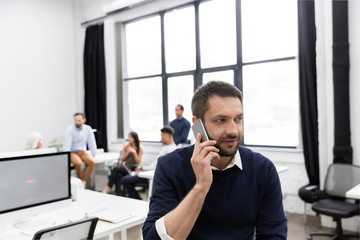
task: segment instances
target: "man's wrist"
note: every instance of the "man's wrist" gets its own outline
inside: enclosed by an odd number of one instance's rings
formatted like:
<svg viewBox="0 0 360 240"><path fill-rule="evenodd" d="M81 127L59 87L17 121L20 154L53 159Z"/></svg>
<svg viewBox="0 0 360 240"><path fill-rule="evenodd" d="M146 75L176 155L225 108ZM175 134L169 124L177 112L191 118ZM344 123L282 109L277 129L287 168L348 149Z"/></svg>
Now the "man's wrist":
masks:
<svg viewBox="0 0 360 240"><path fill-rule="evenodd" d="M209 187L196 183L193 188L193 192L194 191L198 194L203 195L201 196L206 196L210 188L211 187Z"/></svg>

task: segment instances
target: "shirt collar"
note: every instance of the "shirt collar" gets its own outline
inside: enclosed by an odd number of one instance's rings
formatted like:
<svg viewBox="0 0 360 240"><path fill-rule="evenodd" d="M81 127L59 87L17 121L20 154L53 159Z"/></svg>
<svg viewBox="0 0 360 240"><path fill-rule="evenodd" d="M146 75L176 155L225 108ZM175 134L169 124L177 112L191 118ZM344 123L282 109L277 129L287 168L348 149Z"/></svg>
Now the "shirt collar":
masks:
<svg viewBox="0 0 360 240"><path fill-rule="evenodd" d="M238 149L233 159L232 160L225 169L221 170L222 171L223 171L230 168L234 167L235 165L239 167L240 170L242 170L242 164L241 157ZM214 170L219 170L219 169L213 166L210 167Z"/></svg>

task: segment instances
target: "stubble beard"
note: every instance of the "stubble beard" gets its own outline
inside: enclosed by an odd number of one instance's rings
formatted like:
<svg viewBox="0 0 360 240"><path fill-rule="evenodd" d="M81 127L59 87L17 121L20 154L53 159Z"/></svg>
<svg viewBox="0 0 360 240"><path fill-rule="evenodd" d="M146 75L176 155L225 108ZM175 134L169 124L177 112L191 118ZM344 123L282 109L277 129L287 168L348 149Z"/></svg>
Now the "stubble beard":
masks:
<svg viewBox="0 0 360 240"><path fill-rule="evenodd" d="M240 145L241 140L241 136L238 134L236 135L224 135L222 136L218 139L216 144L215 147L219 149L219 153L220 157L230 157L235 155L238 150L239 145ZM223 139L232 139L237 141L236 145L232 146L230 149L226 149L220 146L222 142ZM214 138L209 138L212 139Z"/></svg>

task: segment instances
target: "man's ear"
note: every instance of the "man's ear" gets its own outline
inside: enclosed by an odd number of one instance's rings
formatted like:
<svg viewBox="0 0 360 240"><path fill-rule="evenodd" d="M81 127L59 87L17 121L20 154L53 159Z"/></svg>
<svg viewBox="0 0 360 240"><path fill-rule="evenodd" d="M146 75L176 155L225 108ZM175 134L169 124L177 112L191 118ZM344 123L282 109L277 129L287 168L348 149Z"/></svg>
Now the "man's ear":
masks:
<svg viewBox="0 0 360 240"><path fill-rule="evenodd" d="M192 122L195 123L199 118L195 116L192 117Z"/></svg>
<svg viewBox="0 0 360 240"><path fill-rule="evenodd" d="M83 120L83 123L86 123L87 119L85 117Z"/></svg>

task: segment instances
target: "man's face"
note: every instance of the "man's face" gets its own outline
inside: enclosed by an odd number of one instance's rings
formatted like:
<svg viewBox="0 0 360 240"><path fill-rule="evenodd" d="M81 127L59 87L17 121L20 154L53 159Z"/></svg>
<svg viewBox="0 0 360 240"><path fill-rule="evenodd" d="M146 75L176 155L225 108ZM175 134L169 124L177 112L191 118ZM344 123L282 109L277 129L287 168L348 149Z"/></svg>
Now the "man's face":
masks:
<svg viewBox="0 0 360 240"><path fill-rule="evenodd" d="M75 125L77 128L82 128L80 127L84 124L85 120L81 115L77 115L74 117Z"/></svg>
<svg viewBox="0 0 360 240"><path fill-rule="evenodd" d="M239 98L235 97L225 97L213 96L208 99L208 103L210 107L210 109L204 113L204 124L209 137L209 138L217 141L216 146L220 151L220 156L233 156L236 154L237 150L242 138L243 134L243 109L242 104Z"/></svg>
<svg viewBox="0 0 360 240"><path fill-rule="evenodd" d="M181 118L183 115L183 110L181 110L180 106L176 106L175 111L176 116L177 118Z"/></svg>

